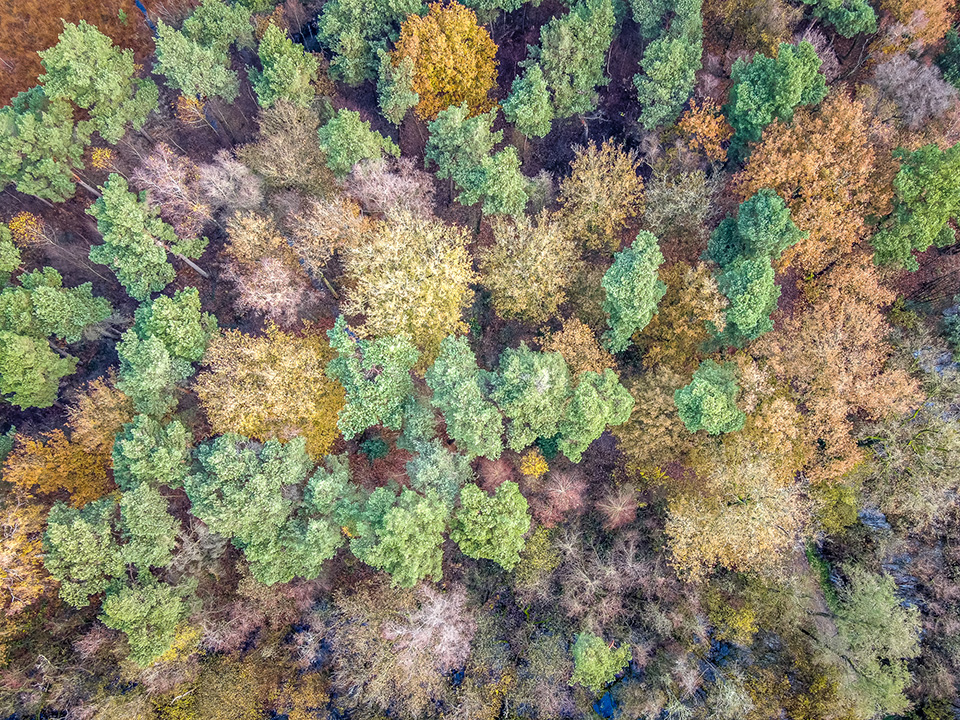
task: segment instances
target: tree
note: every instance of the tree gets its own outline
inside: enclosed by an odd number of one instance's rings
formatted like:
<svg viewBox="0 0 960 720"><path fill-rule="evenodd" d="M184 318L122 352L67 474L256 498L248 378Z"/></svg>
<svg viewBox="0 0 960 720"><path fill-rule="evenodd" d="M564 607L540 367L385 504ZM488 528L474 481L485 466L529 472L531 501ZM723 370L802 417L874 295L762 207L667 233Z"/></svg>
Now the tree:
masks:
<svg viewBox="0 0 960 720"><path fill-rule="evenodd" d="M919 611L914 607L904 606L897 594L895 581L887 575L876 575L856 566L849 566L844 569L850 581L840 594L840 605L836 617L838 650L854 669L853 690L858 710L862 715L903 713L911 705L904 693L911 683L911 674L906 662L920 655L919 640L920 624Z"/></svg>
<svg viewBox="0 0 960 720"><path fill-rule="evenodd" d="M946 34L944 48L941 54L937 56L935 62L942 72L943 78L955 87L960 86L960 33L955 29L951 28Z"/></svg>
<svg viewBox="0 0 960 720"><path fill-rule="evenodd" d="M740 205L736 219L728 217L721 223L711 236L706 255L723 269L737 260L767 258L774 260L805 236L793 223L790 211L783 200L771 189L765 188L758 191Z"/></svg>
<svg viewBox="0 0 960 720"><path fill-rule="evenodd" d="M217 336L217 320L212 314L201 312L199 293L196 288L190 287L176 290L172 296L160 296L148 303L144 303L135 311L135 322L133 329L142 340L153 335L160 340L172 358L188 363L195 363L200 361L212 339Z"/></svg>
<svg viewBox="0 0 960 720"><path fill-rule="evenodd" d="M478 24L475 12L456 2L446 5L438 2L430 5L426 16L410 14L401 26L399 38L391 55L392 65L399 66L407 57L412 61L414 70L412 88L419 97L415 110L419 118L433 120L441 110L451 106L466 105L471 115L486 112L494 105L488 96L491 89L495 87L497 75L496 47L485 27Z"/></svg>
<svg viewBox="0 0 960 720"><path fill-rule="evenodd" d="M508 348L501 354L498 368L494 376L492 397L509 421L508 430L508 444L513 451L519 452L531 444L539 437L552 438L557 433L571 394L571 381L569 369L560 353L540 353L530 350L523 342L519 348Z"/></svg>
<svg viewBox="0 0 960 720"><path fill-rule="evenodd" d="M319 145L327 157L326 164L337 177L346 176L359 161L367 159L379 159L385 154L399 157L400 151L392 140L371 129L369 122L362 120L358 112L342 109L318 131Z"/></svg>
<svg viewBox="0 0 960 720"><path fill-rule="evenodd" d="M117 346L120 363L119 379L116 387L130 398L138 412L157 417L161 417L175 408L177 403L175 388L193 373L192 365L172 357L161 339L153 334L141 339L134 328L125 332Z"/></svg>
<svg viewBox="0 0 960 720"><path fill-rule="evenodd" d="M421 13L423 8L422 0L379 0L373 3L354 0L332 0L324 5L318 19L318 40L332 51L333 57L330 66L330 75L352 87L376 77L378 65L378 51L385 49L387 39L395 39L399 25L411 15Z"/></svg>
<svg viewBox="0 0 960 720"><path fill-rule="evenodd" d="M130 176L134 186L145 192L148 205L157 212L164 221L169 223L178 237L187 238L199 237L206 223L213 219L213 209L205 196L200 168L187 157L176 153L164 142L156 145L153 151ZM241 192L241 188L230 188L235 192Z"/></svg>
<svg viewBox="0 0 960 720"><path fill-rule="evenodd" d="M513 318L528 322L545 322L556 313L558 308L566 299L566 291L580 267L576 244L546 212L541 212L535 225L526 215L510 220L496 218L491 224L496 244L481 253L479 260L483 285L490 290L492 304L500 316L509 319Z"/></svg>
<svg viewBox="0 0 960 720"><path fill-rule="evenodd" d="M543 137L550 132L554 114L550 93L541 66L533 63L522 75L518 73L513 82L510 94L502 105L506 120L513 124L519 132L528 137Z"/></svg>
<svg viewBox="0 0 960 720"><path fill-rule="evenodd" d="M130 491L143 485L179 487L188 469L190 433L179 421L174 420L164 425L147 415L140 414L117 435L112 455L115 480L122 489Z"/></svg>
<svg viewBox="0 0 960 720"><path fill-rule="evenodd" d="M122 553L126 563L134 566L143 574L148 574L151 567L162 568L169 566L172 561L180 524L167 510L168 504L167 499L154 487L145 482L135 488L124 493L119 501L121 533L126 541L122 548Z"/></svg>
<svg viewBox="0 0 960 720"><path fill-rule="evenodd" d="M692 434L704 428L711 435L737 431L743 427L745 415L737 406L736 399L740 390L736 380L734 366L728 363L720 365L711 360L704 360L693 376L691 383L675 391L674 398L680 418Z"/></svg>
<svg viewBox="0 0 960 720"><path fill-rule="evenodd" d="M469 459L480 455L494 460L500 456L502 448L503 421L499 411L488 397L489 374L479 369L473 352L465 338L451 335L442 340L439 354L425 375L426 383L433 392L431 403L444 414L447 434L457 443L458 447Z"/></svg>
<svg viewBox="0 0 960 720"><path fill-rule="evenodd" d="M357 524L357 536L350 540L350 549L362 562L391 574L393 586L411 587L427 576L439 581L442 575L441 562L442 558L441 545L450 510L433 491L425 496L404 488L398 496L395 489L381 486L370 495Z"/></svg>
<svg viewBox="0 0 960 720"><path fill-rule="evenodd" d="M576 640L571 649L574 661L574 671L569 685L580 684L598 696L605 687L615 680L618 673L627 666L631 659L630 646L623 644L615 649L601 638L588 632L578 633Z"/></svg>
<svg viewBox="0 0 960 720"><path fill-rule="evenodd" d="M462 319L463 310L472 302L473 294L470 285L476 278L472 271L470 257L466 250L467 235L461 228L405 212L398 212L375 227L364 243L348 248L344 256L345 274L352 286L343 308L344 314L365 316L365 324L358 330L365 338L407 334L423 353L420 368L428 365L437 355L443 338L466 329Z"/></svg>
<svg viewBox="0 0 960 720"><path fill-rule="evenodd" d="M687 110L681 115L676 127L688 147L695 152L702 152L709 161L722 162L726 160L727 152L722 144L731 138L733 133L716 103L709 99L699 102L695 99L691 99Z"/></svg>
<svg viewBox="0 0 960 720"><path fill-rule="evenodd" d="M98 229L105 243L91 248L89 258L94 262L110 266L130 296L141 301L147 299L151 293L162 290L175 277L175 271L167 259L167 251L197 257L203 252L205 242L198 245L196 241L185 246L180 243L172 228L157 217L156 212L147 205L145 197L129 191L126 178L112 173L102 188L102 196L86 211L97 219Z"/></svg>
<svg viewBox="0 0 960 720"><path fill-rule="evenodd" d="M455 506L464 485L473 481L475 477L468 457L451 451L437 439L413 443L416 454L412 460L405 464L411 487L424 495L433 494L451 509Z"/></svg>
<svg viewBox="0 0 960 720"><path fill-rule="evenodd" d="M583 453L603 432L607 427L621 425L629 420L634 404L633 397L620 383L616 373L607 368L602 374L588 370L580 375L564 417L559 426L560 437L559 448L569 460L576 463L580 461Z"/></svg>
<svg viewBox="0 0 960 720"><path fill-rule="evenodd" d="M460 504L454 514L450 535L463 553L469 557L492 560L509 572L520 562L520 554L525 544L524 538L531 524L527 501L519 491L519 487L515 482L507 481L499 486L492 497L475 484L467 484L461 493Z"/></svg>
<svg viewBox="0 0 960 720"><path fill-rule="evenodd" d="M430 134L425 150L425 159L438 165L437 178L449 177L462 191L456 198L461 204L472 205L482 201L483 212L487 214L506 214L517 216L522 213L528 200L527 183L519 170L519 158L514 147L510 146L491 155L493 147L502 141L503 131L491 132L495 111L470 117L466 103L459 106L452 106L440 112L435 120L428 124Z"/></svg>
<svg viewBox="0 0 960 720"><path fill-rule="evenodd" d="M814 7L813 13L817 17L823 19L834 27L840 35L846 38L851 38L861 33L872 34L877 31L876 13L867 0L804 0L805 3Z"/></svg>
<svg viewBox="0 0 960 720"><path fill-rule="evenodd" d="M0 224L0 285L4 285L8 284L10 277L14 271L20 267L22 261L20 251L13 242L11 232L7 226Z"/></svg>
<svg viewBox="0 0 960 720"><path fill-rule="evenodd" d="M414 388L409 370L416 364L420 354L406 335L383 337L372 341L358 339L349 328L341 314L332 329L327 333L331 346L339 355L328 363L326 371L328 376L342 384L346 395L346 404L340 412L337 424L345 439L351 439L373 425L380 424L392 429L400 429L403 415L401 407Z"/></svg>
<svg viewBox="0 0 960 720"><path fill-rule="evenodd" d="M207 369L197 377L194 388L215 432L240 434L262 441L275 439L286 441L299 435L305 439L307 451L316 458L328 452L338 437L336 419L344 404L343 390L326 375L325 367L333 355L324 336L313 328L306 328L301 334L285 333L269 324L264 335L247 335L235 330L227 331L213 340L204 358Z"/></svg>
<svg viewBox="0 0 960 720"><path fill-rule="evenodd" d="M49 407L56 402L60 378L75 372L77 360L71 356L61 357L52 350L46 340L34 338L0 330L0 393L13 404L23 409L33 407Z"/></svg>
<svg viewBox="0 0 960 720"><path fill-rule="evenodd" d="M627 348L634 333L643 330L656 312L656 308L666 291L666 286L659 278L657 272L664 259L655 236L647 231L640 231L633 245L614 255L614 262L603 276L602 285L606 293L603 308L608 317L609 329L604 337L605 344L613 352L621 352Z"/></svg>
<svg viewBox="0 0 960 720"><path fill-rule="evenodd" d="M625 423L611 429L618 441L618 447L626 457L626 468L631 472L636 472L648 477L655 477L669 463L683 459L692 446L692 439L678 413L674 398L675 392L684 385L686 379L667 367L660 367L633 379L627 386L634 400L632 414Z"/></svg>
<svg viewBox="0 0 960 720"><path fill-rule="evenodd" d="M775 273L768 257L754 258L740 258L733 262L717 276L717 288L729 301L725 316L725 327L723 332L718 334L719 342L737 346L741 346L774 328L770 317L777 306L781 288L775 283Z"/></svg>
<svg viewBox="0 0 960 720"><path fill-rule="evenodd" d="M45 267L19 276L20 287L8 286L0 294L0 330L7 331L40 339L53 335L63 341L73 343L79 342L87 328L105 320L112 314L113 308L107 299L93 296L89 282L74 288L63 288L62 277L54 268Z"/></svg>
<svg viewBox="0 0 960 720"><path fill-rule="evenodd" d="M107 595L103 602L100 618L106 626L126 633L130 647L130 658L142 667L146 667L170 648L175 639L177 626L187 613L183 598L184 590L158 581L144 574L137 585L124 585Z"/></svg>
<svg viewBox="0 0 960 720"><path fill-rule="evenodd" d="M158 90L153 80L134 77L135 68L133 52L115 47L111 39L82 19L77 26L66 21L58 42L54 47L39 53L46 72L38 78L49 100L65 100L86 111L89 119L78 123L78 132L88 136L95 130L110 144L118 143L130 124L138 130L144 125L147 116L158 104ZM89 123L90 130L83 129L82 123Z"/></svg>
<svg viewBox="0 0 960 720"><path fill-rule="evenodd" d="M282 98L296 105L307 107L315 96L315 88L311 85L318 80L319 63L316 58L304 51L302 46L295 44L287 37L286 33L274 24L270 22L261 39L258 50L263 70L251 72L251 82L261 107L272 107L278 99Z"/></svg>
<svg viewBox="0 0 960 720"><path fill-rule="evenodd" d="M637 173L638 163L634 152L625 152L608 139L598 148L594 143L575 149L576 156L571 164L571 173L561 184L559 194L561 223L568 234L577 239L588 249L603 250L612 253L620 248L620 235L629 219L639 214L642 208L643 181Z"/></svg>
<svg viewBox="0 0 960 720"><path fill-rule="evenodd" d="M613 369L616 363L614 359L600 344L591 328L574 316L563 321L560 331L547 334L541 341L541 349L545 352L558 352L563 356L572 374L577 377L582 377L582 373L589 370L601 374L607 369Z"/></svg>
<svg viewBox="0 0 960 720"><path fill-rule="evenodd" d="M229 103L233 102L239 94L239 81L235 72L231 70L228 52L193 40L185 33L174 29L161 21L157 22L156 47L156 73L164 75L167 85L180 91L184 96L194 98L219 98Z"/></svg>
<svg viewBox="0 0 960 720"><path fill-rule="evenodd" d="M412 58L408 56L399 59L395 66L390 54L381 49L379 53L380 61L377 81L378 105L384 117L397 127L401 124L408 110L417 105L420 99L419 95L414 89L415 66Z"/></svg>
<svg viewBox="0 0 960 720"><path fill-rule="evenodd" d="M951 12L952 6L943 0L912 0L897 3L890 0L880 0L880 8L890 14L901 25L906 27L909 35L912 39L928 45L936 44L947 34L953 22Z"/></svg>
<svg viewBox="0 0 960 720"><path fill-rule="evenodd" d="M9 621L17 622L41 600L52 596L57 582L44 570L42 537L46 526L47 506L21 489L15 488L5 493L0 503L0 587L3 591L0 607ZM8 644L5 637L3 645Z"/></svg>
<svg viewBox="0 0 960 720"><path fill-rule="evenodd" d="M896 265L915 271L920 266L911 251L923 252L933 245L944 247L956 241L955 232L949 223L960 215L960 142L943 152L935 145L927 145L913 152L899 148L894 154L901 162L901 167L894 180L895 193L893 211L885 220L871 240L875 250L874 260L878 264Z"/></svg>
<svg viewBox="0 0 960 720"><path fill-rule="evenodd" d="M955 106L959 97L957 89L943 79L938 68L915 60L905 54L897 54L876 65L871 82L878 92L880 101L892 103L895 108L896 116L908 129L916 131L949 113Z"/></svg>
<svg viewBox="0 0 960 720"><path fill-rule="evenodd" d="M552 19L541 27L539 48L530 48L528 58L524 63L525 68L539 65L552 96L553 114L556 118L564 118L577 114L585 114L595 109L598 99L596 88L606 85L610 80L604 74L605 57L613 38L615 19L612 3L608 0L580 0L564 15Z"/></svg>
<svg viewBox="0 0 960 720"><path fill-rule="evenodd" d="M56 429L35 439L28 437L18 437L4 465L3 474L4 480L32 494L43 496L57 494L64 490L69 494L72 507L80 507L107 494L114 487L108 475L109 453L92 453L82 444L69 439L62 430Z"/></svg>
<svg viewBox="0 0 960 720"><path fill-rule="evenodd" d="M58 502L51 508L44 540L44 563L49 573L60 582L60 597L69 604L79 608L89 604L91 596L106 591L112 579L123 574L125 564L121 549L114 536L113 520L117 507L115 500L105 498L87 504L81 509L72 508Z"/></svg>
<svg viewBox="0 0 960 720"><path fill-rule="evenodd" d="M791 121L796 106L818 104L827 94L824 76L820 72L821 61L812 45L807 40L795 45L781 43L776 59L757 54L749 63L741 58L734 65L730 76L734 84L723 112L735 132L731 147L731 154L738 158L746 155L748 143L759 141L764 128L774 120Z"/></svg>
<svg viewBox="0 0 960 720"><path fill-rule="evenodd" d="M62 202L74 195L76 188L74 170L83 167L82 156L89 139L83 128L75 126L73 109L66 100L49 100L40 86L18 95L9 105L0 109L0 181L4 186L14 182L18 191L56 202Z"/></svg>
<svg viewBox="0 0 960 720"><path fill-rule="evenodd" d="M799 108L791 124L777 120L764 130L761 141L754 149L744 170L735 177L734 187L738 195L745 200L766 188L773 190L784 200L797 227L808 235L785 250L777 265L781 267L795 266L806 272L818 272L848 253L867 232L867 215L886 215L889 211L889 186L872 137L869 117L862 103L849 99L845 93L836 93L827 98L819 109Z"/></svg>

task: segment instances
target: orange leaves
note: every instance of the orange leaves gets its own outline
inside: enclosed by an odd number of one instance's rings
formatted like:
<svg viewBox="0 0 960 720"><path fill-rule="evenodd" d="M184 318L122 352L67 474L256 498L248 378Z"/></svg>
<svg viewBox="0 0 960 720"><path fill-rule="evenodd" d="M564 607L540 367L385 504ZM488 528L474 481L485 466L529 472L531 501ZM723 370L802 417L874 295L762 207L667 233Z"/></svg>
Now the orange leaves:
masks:
<svg viewBox="0 0 960 720"><path fill-rule="evenodd" d="M401 33L391 57L394 66L398 66L403 58L408 57L413 61L415 71L412 88L421 96L415 110L420 119L435 119L438 113L448 107L466 102L472 114L487 112L495 103L488 97L490 90L495 87L497 70L495 56L497 48L486 29L478 24L474 11L454 2L445 6L440 3L432 4L426 17L411 14L401 27Z"/></svg>
<svg viewBox="0 0 960 720"><path fill-rule="evenodd" d="M717 104L709 98L699 104L695 99L690 101L690 108L684 112L677 124L677 129L689 148L694 151L701 152L712 162L724 162L726 158L726 150L722 145L733 137L733 129L728 125Z"/></svg>

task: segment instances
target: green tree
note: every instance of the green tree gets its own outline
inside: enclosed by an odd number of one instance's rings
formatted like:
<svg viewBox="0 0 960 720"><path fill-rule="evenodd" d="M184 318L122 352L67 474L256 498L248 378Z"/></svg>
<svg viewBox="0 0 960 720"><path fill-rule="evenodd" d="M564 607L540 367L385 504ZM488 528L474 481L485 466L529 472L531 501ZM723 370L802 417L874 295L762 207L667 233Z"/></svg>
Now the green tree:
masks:
<svg viewBox="0 0 960 720"><path fill-rule="evenodd" d="M747 416L738 408L736 401L740 389L737 383L735 366L730 363L720 365L712 360L704 360L694 374L691 383L675 391L674 398L680 418L691 433L704 429L712 435L741 430Z"/></svg>
<svg viewBox="0 0 960 720"><path fill-rule="evenodd" d="M768 257L737 259L716 277L719 291L730 301L725 313L725 329L719 336L719 341L730 345L741 346L774 328L771 316L776 309L781 287L776 284L774 270Z"/></svg>
<svg viewBox="0 0 960 720"><path fill-rule="evenodd" d="M371 566L390 573L393 586L411 587L427 576L440 581L442 574L441 564L442 556L441 545L450 511L444 502L433 492L424 496L405 488L398 496L395 489L381 486L371 494L358 521L356 531L358 536L350 540L351 550L356 557Z"/></svg>
<svg viewBox="0 0 960 720"><path fill-rule="evenodd" d="M20 267L22 263L21 254L12 239L12 234L7 226L0 224L0 286L4 286L8 283L12 273Z"/></svg>
<svg viewBox="0 0 960 720"><path fill-rule="evenodd" d="M239 94L239 81L235 72L229 68L229 54L193 41L185 34L172 28L160 20L157 24L157 33L155 38L157 63L154 71L165 76L167 86L177 89L185 96L205 99L210 98L220 98L229 103L233 102Z"/></svg>
<svg viewBox="0 0 960 720"><path fill-rule="evenodd" d="M851 38L861 33L872 34L877 30L876 12L867 0L804 0L805 4L813 5L813 15L824 20L835 28L839 34L846 38Z"/></svg>
<svg viewBox="0 0 960 720"><path fill-rule="evenodd" d="M138 412L157 417L161 417L171 411L178 403L174 392L175 387L193 373L190 364L172 358L161 339L152 335L141 339L132 328L122 335L121 342L117 344L120 366L117 388L130 398Z"/></svg>
<svg viewBox="0 0 960 720"><path fill-rule="evenodd" d="M198 289L191 287L176 290L172 296L159 296L150 302L142 304L135 312L134 330L142 340L153 335L160 340L172 358L188 363L200 362L211 341L217 334L217 322L215 317L208 313L202 313Z"/></svg>
<svg viewBox="0 0 960 720"><path fill-rule="evenodd" d="M13 404L23 409L34 407L50 407L56 401L60 378L75 372L77 360L72 357L62 357L54 352L45 339L37 339L0 330L0 393Z"/></svg>
<svg viewBox="0 0 960 720"><path fill-rule="evenodd" d="M629 663L631 655L629 646L624 644L615 649L601 638L588 632L579 633L571 651L574 661L574 671L569 685L579 684L596 694L600 694L606 686L615 680L617 674Z"/></svg>
<svg viewBox="0 0 960 720"><path fill-rule="evenodd" d="M540 66L546 83L551 92L554 118L562 118L590 112L596 108L598 100L597 88L609 84L609 79L604 74L606 55L613 38L615 16L611 0L579 0L567 14L552 19L541 28L539 47L531 49L528 59L523 63L525 67Z"/></svg>
<svg viewBox="0 0 960 720"><path fill-rule="evenodd" d="M483 456L492 459L498 458L502 450L503 421L500 412L490 400L488 394L490 374L478 368L475 356L465 337L448 336L441 343L440 354L426 373L426 382L433 392L431 403L444 414L447 433L467 457Z"/></svg>
<svg viewBox="0 0 960 720"><path fill-rule="evenodd" d="M405 335L383 337L372 341L359 339L348 327L343 316L339 316L333 328L327 333L331 346L339 355L327 365L327 376L341 383L346 393L346 404L339 414L338 425L345 439L351 439L373 425L380 424L392 429L399 429L402 425L404 400L414 391L410 371L419 358L419 352Z"/></svg>
<svg viewBox="0 0 960 720"><path fill-rule="evenodd" d="M436 439L420 443L416 446L416 456L405 465L412 488L425 495L432 493L451 509L456 503L462 487L467 483L474 480L474 474L468 457L450 451L441 441Z"/></svg>
<svg viewBox="0 0 960 720"><path fill-rule="evenodd" d="M821 61L812 45L805 40L796 45L781 43L776 59L757 54L749 62L742 58L734 63L731 74L733 85L723 114L735 132L729 153L733 158L741 158L746 155L748 143L759 141L764 128L775 120L789 123L797 106L819 103L827 94L825 79L820 71Z"/></svg>
<svg viewBox="0 0 960 720"><path fill-rule="evenodd" d="M127 636L130 648L130 658L144 668L169 649L175 639L177 626L187 613L182 589L158 581L148 574L141 574L140 582L135 585L123 585L109 593L103 603L100 618L107 627L124 632Z"/></svg>
<svg viewBox="0 0 960 720"><path fill-rule="evenodd" d="M527 501L519 491L519 487L514 481L507 481L500 485L492 497L475 484L467 484L461 493L459 506L454 514L450 535L464 554L472 558L493 560L507 570L511 570L520 562L520 553L524 548L526 534L529 530L531 522Z"/></svg>
<svg viewBox="0 0 960 720"><path fill-rule="evenodd" d="M120 523L122 534L126 541L122 548L122 554L126 563L134 566L143 574L147 574L150 568L165 568L171 563L180 523L168 512L168 501L157 489L144 483L122 495L119 503L121 518Z"/></svg>
<svg viewBox="0 0 960 720"><path fill-rule="evenodd" d="M74 343L80 341L85 329L107 319L114 310L107 299L92 296L90 282L74 288L63 288L61 275L53 268L45 267L19 276L20 287L7 286L0 294L0 329L40 339L53 335L66 342Z"/></svg>
<svg viewBox="0 0 960 720"><path fill-rule="evenodd" d="M708 245L707 256L723 269L739 258L757 259L762 258L776 259L785 250L809 235L796 227L792 220L790 212L784 201L775 191L765 188L760 190L740 205L736 219L728 217L723 220L711 236Z"/></svg>
<svg viewBox="0 0 960 720"><path fill-rule="evenodd" d="M241 2L229 3L219 0L203 0L183 23L181 30L188 39L206 48L210 48L225 55L233 44L246 47L252 44L253 37L250 4Z"/></svg>
<svg viewBox="0 0 960 720"><path fill-rule="evenodd" d="M327 157L327 165L339 178L347 175L356 163L366 159L379 159L385 154L399 157L400 150L392 140L371 129L369 122L362 120L359 112L342 109L318 131L319 143Z"/></svg>
<svg viewBox="0 0 960 720"><path fill-rule="evenodd" d="M0 108L0 185L13 183L18 191L47 200L62 202L74 195L76 188L74 170L83 167L82 157L90 136L84 132L87 128L78 128L74 123L74 111L69 103L61 99L49 100L39 86L15 96L10 105Z"/></svg>
<svg viewBox="0 0 960 720"><path fill-rule="evenodd" d="M319 63L314 56L305 52L302 46L294 43L287 36L285 31L270 22L261 39L258 50L261 63L263 68L262 72L250 69L251 82L261 107L271 108L278 99L282 98L296 105L304 107L309 106L315 96L315 89L312 84L318 80Z"/></svg>
<svg viewBox="0 0 960 720"><path fill-rule="evenodd" d="M513 124L519 132L528 137L543 137L550 132L554 115L553 107L548 87L540 64L531 64L522 75L517 75L513 82L510 94L502 105L506 120Z"/></svg>
<svg viewBox="0 0 960 720"><path fill-rule="evenodd" d="M524 343L518 348L508 348L501 354L498 368L494 376L492 397L509 421L508 428L509 447L518 453L539 437L550 438L556 435L571 394L571 376L567 365L560 353L541 353L531 350Z"/></svg>
<svg viewBox="0 0 960 720"><path fill-rule="evenodd" d="M79 25L65 22L63 31L54 47L39 53L45 72L39 79L49 100L65 100L84 110L89 118L78 123L80 135L88 136L95 130L110 144L118 143L129 124L138 130L143 127L148 114L157 107L159 93L155 83L151 79L136 78L133 51L116 48L111 39L81 19Z"/></svg>
<svg viewBox="0 0 960 720"><path fill-rule="evenodd" d="M122 489L130 490L144 484L153 487L164 485L175 488L180 487L188 469L190 433L177 419L164 425L149 416L141 414L135 417L133 422L126 424L116 439L112 455L115 480Z"/></svg>
<svg viewBox="0 0 960 720"><path fill-rule="evenodd" d="M69 604L77 608L89 605L89 598L106 590L111 580L123 574L125 564L122 551L114 536L113 520L118 506L115 501L105 498L87 504L81 509L72 508L61 502L54 504L49 515L43 541L44 553L43 560L47 571L60 582L60 597Z"/></svg>
<svg viewBox="0 0 960 720"><path fill-rule="evenodd" d="M413 88L413 84L415 69L412 58L408 57L401 58L398 64L394 65L389 54L384 50L379 50L380 61L377 85L378 103L382 114L392 123L397 126L401 124L407 112L419 102L420 96Z"/></svg>
<svg viewBox="0 0 960 720"><path fill-rule="evenodd" d="M920 267L912 251L923 252L933 245L940 247L951 245L956 241L955 233L950 223L960 217L960 142L944 151L933 145L926 145L911 153L900 147L893 155L902 162L894 181L894 211L888 216L872 239L875 252L874 260L878 264L900 266L913 271Z"/></svg>
<svg viewBox="0 0 960 720"><path fill-rule="evenodd" d="M634 333L645 328L656 312L657 305L666 293L666 286L659 278L658 269L664 260L655 235L641 230L630 247L614 255L614 262L604 275L601 283L606 293L603 308L608 317L609 329L605 335L606 346L613 352L621 352L627 348Z"/></svg>
<svg viewBox="0 0 960 720"><path fill-rule="evenodd" d="M330 68L330 75L354 87L376 77L379 62L378 51L386 49L387 40L397 40L400 23L412 14L422 14L424 8L421 0L377 0L373 3L362 0L331 0L324 4L318 20L318 39L334 53Z"/></svg>
<svg viewBox="0 0 960 720"><path fill-rule="evenodd" d="M490 132L496 116L496 111L469 117L469 108L465 103L459 106L452 106L440 112L435 120L428 124L430 133L425 150L425 159L438 165L437 178L449 178L462 190L456 200L467 207L482 201L483 212L487 214L521 215L529 198L527 190L528 183L519 170L519 159L515 148L511 146L492 154L493 147L502 141L503 131Z"/></svg>
<svg viewBox="0 0 960 720"><path fill-rule="evenodd" d="M559 449L573 462L579 463L583 453L603 432L609 426L621 425L629 421L634 405L634 399L628 390L622 386L614 370L606 369L602 375L593 371L586 371L580 374L564 418L559 425L560 436Z"/></svg>
<svg viewBox="0 0 960 720"><path fill-rule="evenodd" d="M955 87L960 87L960 35L956 28L951 28L946 35L943 52L937 56L936 61L937 66L941 69L944 79Z"/></svg>

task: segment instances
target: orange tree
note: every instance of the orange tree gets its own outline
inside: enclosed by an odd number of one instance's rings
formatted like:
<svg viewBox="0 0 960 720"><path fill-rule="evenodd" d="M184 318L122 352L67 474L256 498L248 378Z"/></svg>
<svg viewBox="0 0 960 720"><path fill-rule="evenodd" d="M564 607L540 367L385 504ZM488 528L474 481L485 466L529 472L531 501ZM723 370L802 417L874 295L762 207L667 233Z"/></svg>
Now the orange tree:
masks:
<svg viewBox="0 0 960 720"><path fill-rule="evenodd" d="M413 88L420 98L415 110L420 119L435 119L440 110L466 102L472 114L486 112L495 105L488 96L490 90L495 87L497 72L496 52L497 48L486 29L478 24L475 12L453 1L448 5L437 3L431 5L427 16L410 15L401 27L400 37L391 56L392 66L397 67L408 57L414 65Z"/></svg>

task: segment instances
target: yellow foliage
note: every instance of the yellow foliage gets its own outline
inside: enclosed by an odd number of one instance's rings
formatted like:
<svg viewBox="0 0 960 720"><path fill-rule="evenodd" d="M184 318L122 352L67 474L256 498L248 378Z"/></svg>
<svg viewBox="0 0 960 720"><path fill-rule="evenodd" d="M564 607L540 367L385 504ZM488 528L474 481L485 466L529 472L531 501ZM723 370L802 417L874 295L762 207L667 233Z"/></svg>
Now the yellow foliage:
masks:
<svg viewBox="0 0 960 720"><path fill-rule="evenodd" d="M80 444L88 453L110 455L117 435L125 424L132 421L135 414L132 402L126 395L114 387L114 378L112 372L106 380L99 378L89 383L79 391L74 402L67 410L71 435L71 441Z"/></svg>
<svg viewBox="0 0 960 720"><path fill-rule="evenodd" d="M543 476L549 469L548 464L539 449L535 448L531 448L521 457L520 467L521 473L528 477L539 478Z"/></svg>
<svg viewBox="0 0 960 720"><path fill-rule="evenodd" d="M109 148L103 147L94 147L91 152L91 165L94 169L101 170L107 170L112 168L114 159L113 151Z"/></svg>
<svg viewBox="0 0 960 720"><path fill-rule="evenodd" d="M288 440L301 434L305 439L307 451L316 458L325 455L338 437L337 416L344 403L344 392L339 384L327 378L324 368L333 355L323 332L309 326L300 334L283 333L275 325L268 325L266 335L252 336L233 330L227 331L211 343L203 361L210 369L196 377L195 390L215 432L220 433L234 432L263 441L270 439Z"/></svg>
<svg viewBox="0 0 960 720"><path fill-rule="evenodd" d="M8 226L14 242L18 247L23 248L31 245L42 244L51 242L44 222L40 217L29 212L24 211L17 214L9 221Z"/></svg>
<svg viewBox="0 0 960 720"><path fill-rule="evenodd" d="M414 111L422 119L435 119L438 113L448 107L466 102L472 114L486 112L495 105L489 97L490 90L495 87L497 76L496 46L485 28L479 25L474 11L454 2L445 5L439 2L430 5L427 16L410 15L401 27L400 36L391 55L392 64L397 67L404 58L410 57L414 66L413 90L421 97Z"/></svg>
<svg viewBox="0 0 960 720"><path fill-rule="evenodd" d="M3 479L29 492L47 495L63 490L69 492L71 504L78 507L107 494L115 487L107 472L110 462L110 454L91 453L79 443L70 441L62 430L57 429L43 435L38 439L18 436L13 450L8 457L3 468Z"/></svg>
<svg viewBox="0 0 960 720"><path fill-rule="evenodd" d="M284 237L279 232L271 218L254 212L238 212L230 220L227 225L228 240L224 248L224 253L242 266L254 266L261 260L269 257L283 260L285 265L298 268L297 258Z"/></svg>
<svg viewBox="0 0 960 720"><path fill-rule="evenodd" d="M585 371L592 371L601 374L607 369L614 369L616 365L614 358L599 344L593 331L576 317L571 317L563 322L561 330L545 337L541 344L543 352L559 352L568 364L573 375L578 375Z"/></svg>
<svg viewBox="0 0 960 720"><path fill-rule="evenodd" d="M733 137L733 130L727 123L718 105L710 98L699 104L695 99L691 100L689 109L684 112L677 124L677 129L688 147L695 152L701 152L712 162L724 162L726 158L726 150L722 145Z"/></svg>
<svg viewBox="0 0 960 720"><path fill-rule="evenodd" d="M175 662L190 656L198 649L203 633L202 629L198 626L186 625L181 625L176 628L176 633L173 641L170 647L160 656L154 661L155 663L166 662Z"/></svg>

